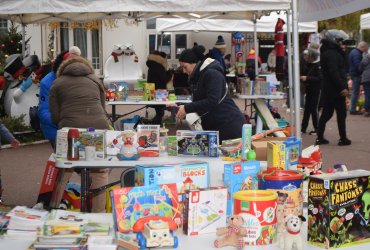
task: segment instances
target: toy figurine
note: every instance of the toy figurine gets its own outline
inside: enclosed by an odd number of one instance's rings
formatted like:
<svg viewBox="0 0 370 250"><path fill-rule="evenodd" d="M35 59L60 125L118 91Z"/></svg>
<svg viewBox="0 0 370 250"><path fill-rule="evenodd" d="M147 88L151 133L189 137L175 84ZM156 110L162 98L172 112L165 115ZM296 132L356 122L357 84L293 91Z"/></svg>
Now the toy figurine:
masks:
<svg viewBox="0 0 370 250"><path fill-rule="evenodd" d="M302 222L306 221L306 220L302 215L298 216L291 214L289 215L288 215L285 221L286 221L286 225L287 231L283 233L282 237L280 239L280 248L284 250L292 250L294 249L299 250L303 250L303 241L300 232L302 226Z"/></svg>
<svg viewBox="0 0 370 250"><path fill-rule="evenodd" d="M228 220L228 225L227 227L217 228L217 232L216 232L218 236L224 236L223 238L216 240L215 239L214 245L216 248L220 248L226 246L233 246L237 248L238 249L242 249L244 246L244 241L242 237L246 235L246 230L243 226L244 222L244 219L239 215L231 215Z"/></svg>
<svg viewBox="0 0 370 250"><path fill-rule="evenodd" d="M121 160L137 160L140 156L138 153L137 147L134 144L134 140L135 132L128 130L127 131L123 131L121 134L122 140L122 145L120 151L120 153L116 156Z"/></svg>

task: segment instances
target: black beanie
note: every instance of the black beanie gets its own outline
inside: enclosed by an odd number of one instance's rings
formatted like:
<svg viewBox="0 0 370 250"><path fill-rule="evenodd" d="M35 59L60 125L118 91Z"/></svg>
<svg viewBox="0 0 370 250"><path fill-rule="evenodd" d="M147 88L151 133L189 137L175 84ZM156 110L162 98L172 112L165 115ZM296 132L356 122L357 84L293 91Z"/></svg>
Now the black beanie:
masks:
<svg viewBox="0 0 370 250"><path fill-rule="evenodd" d="M204 56L203 54L205 51L205 50L204 46L200 45L196 45L191 49L185 49L180 55L179 60L180 62L191 63L196 63L199 61L203 60Z"/></svg>

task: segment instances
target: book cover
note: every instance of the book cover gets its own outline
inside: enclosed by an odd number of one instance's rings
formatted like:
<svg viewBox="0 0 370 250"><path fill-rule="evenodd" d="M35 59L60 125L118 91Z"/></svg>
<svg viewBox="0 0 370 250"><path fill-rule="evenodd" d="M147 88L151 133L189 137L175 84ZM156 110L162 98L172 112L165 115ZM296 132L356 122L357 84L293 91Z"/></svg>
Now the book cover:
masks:
<svg viewBox="0 0 370 250"><path fill-rule="evenodd" d="M181 214L179 210L178 194L176 184L164 184L162 185L157 185L137 187L127 187L112 189L111 192L113 219L116 231L121 232L131 232L134 224L139 218L150 216L166 216L170 217L180 226L182 223Z"/></svg>
<svg viewBox="0 0 370 250"><path fill-rule="evenodd" d="M160 125L138 125L137 128L137 144L139 145L138 149L138 153L143 157L148 156L159 156L159 145Z"/></svg>

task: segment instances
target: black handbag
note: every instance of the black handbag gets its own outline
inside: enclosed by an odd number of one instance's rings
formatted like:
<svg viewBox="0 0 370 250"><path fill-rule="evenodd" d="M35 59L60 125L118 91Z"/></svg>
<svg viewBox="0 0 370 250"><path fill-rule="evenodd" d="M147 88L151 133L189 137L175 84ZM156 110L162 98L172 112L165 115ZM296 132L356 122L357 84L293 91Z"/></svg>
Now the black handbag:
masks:
<svg viewBox="0 0 370 250"><path fill-rule="evenodd" d="M38 106L33 106L29 108L29 112L30 122L31 127L37 132L41 131L40 121L38 113Z"/></svg>

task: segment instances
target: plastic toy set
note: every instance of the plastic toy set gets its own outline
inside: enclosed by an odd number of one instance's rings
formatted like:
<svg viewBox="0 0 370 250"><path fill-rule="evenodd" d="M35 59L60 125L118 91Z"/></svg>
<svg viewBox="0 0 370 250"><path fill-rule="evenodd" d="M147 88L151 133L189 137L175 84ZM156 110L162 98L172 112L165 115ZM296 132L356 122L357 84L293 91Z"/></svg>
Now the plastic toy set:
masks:
<svg viewBox="0 0 370 250"><path fill-rule="evenodd" d="M183 155L190 156L188 155L195 156L218 157L218 152L219 138L218 131L203 131L181 130L176 131L177 141L177 155L179 156Z"/></svg>

